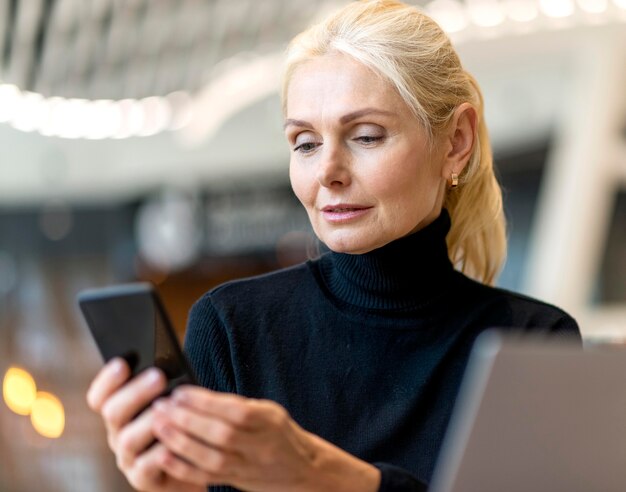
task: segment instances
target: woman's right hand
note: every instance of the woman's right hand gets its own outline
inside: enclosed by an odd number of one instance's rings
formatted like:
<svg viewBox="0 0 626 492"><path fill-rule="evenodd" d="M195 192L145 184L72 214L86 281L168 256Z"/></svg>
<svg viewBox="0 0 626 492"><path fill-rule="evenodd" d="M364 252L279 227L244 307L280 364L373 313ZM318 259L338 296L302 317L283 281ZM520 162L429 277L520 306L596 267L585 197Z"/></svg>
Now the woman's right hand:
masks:
<svg viewBox="0 0 626 492"><path fill-rule="evenodd" d="M135 489L146 492L196 492L205 491L203 487L179 481L164 473L159 464L167 450L155 440L152 428L154 411L147 405L166 388L165 376L156 368L148 369L129 381L131 373L129 366L122 358L115 358L105 365L93 380L87 393L87 400L89 407L103 418L107 434L108 445L115 454L117 465L129 482ZM135 417L144 408L143 412Z"/></svg>

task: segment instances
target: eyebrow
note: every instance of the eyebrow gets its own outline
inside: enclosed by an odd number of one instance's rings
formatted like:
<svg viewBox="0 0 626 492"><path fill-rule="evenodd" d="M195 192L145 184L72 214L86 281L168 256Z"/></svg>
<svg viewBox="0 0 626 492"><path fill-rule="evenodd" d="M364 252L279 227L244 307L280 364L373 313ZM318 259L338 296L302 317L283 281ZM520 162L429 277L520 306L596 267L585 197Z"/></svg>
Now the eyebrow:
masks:
<svg viewBox="0 0 626 492"><path fill-rule="evenodd" d="M309 129L313 129L311 123L302 120L292 119L286 119L283 125L283 129L285 129L289 126L294 126L301 127Z"/></svg>
<svg viewBox="0 0 626 492"><path fill-rule="evenodd" d="M376 108L365 108L342 116L338 121L342 124L346 124L356 119L373 114L375 115L392 116L396 113ZM313 125L306 121L294 119L286 119L282 128L285 129L289 126L296 126L311 129L313 129Z"/></svg>

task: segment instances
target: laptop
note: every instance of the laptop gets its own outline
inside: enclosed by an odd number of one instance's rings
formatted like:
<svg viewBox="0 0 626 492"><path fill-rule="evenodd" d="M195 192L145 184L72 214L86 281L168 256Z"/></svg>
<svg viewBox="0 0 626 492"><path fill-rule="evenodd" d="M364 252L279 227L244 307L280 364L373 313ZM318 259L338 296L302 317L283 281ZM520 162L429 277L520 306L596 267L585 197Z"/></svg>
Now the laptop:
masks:
<svg viewBox="0 0 626 492"><path fill-rule="evenodd" d="M626 349L583 349L573 344L544 339L510 338L490 330L481 335L474 346L449 427L444 440L429 492L626 492Z"/></svg>

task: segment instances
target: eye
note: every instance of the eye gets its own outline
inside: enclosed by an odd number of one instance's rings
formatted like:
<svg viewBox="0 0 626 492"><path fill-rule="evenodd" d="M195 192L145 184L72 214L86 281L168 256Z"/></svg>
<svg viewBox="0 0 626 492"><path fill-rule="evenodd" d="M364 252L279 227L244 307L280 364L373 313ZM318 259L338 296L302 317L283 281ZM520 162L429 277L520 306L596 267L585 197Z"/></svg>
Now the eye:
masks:
<svg viewBox="0 0 626 492"><path fill-rule="evenodd" d="M356 137L355 140L365 144L372 144L383 140L384 136L368 135L361 135L363 136Z"/></svg>
<svg viewBox="0 0 626 492"><path fill-rule="evenodd" d="M304 154L312 152L316 148L318 144L314 142L304 142L293 148L294 152L298 152Z"/></svg>
<svg viewBox="0 0 626 492"><path fill-rule="evenodd" d="M381 142L385 139L386 133L385 129L378 124L366 123L362 123L355 126L351 131L352 141L356 142L364 146L373 146Z"/></svg>
<svg viewBox="0 0 626 492"><path fill-rule="evenodd" d="M320 139L312 132L307 132L309 131L300 133L296 136L293 142L293 151L297 153L303 154L307 154L313 152L320 144L321 146Z"/></svg>

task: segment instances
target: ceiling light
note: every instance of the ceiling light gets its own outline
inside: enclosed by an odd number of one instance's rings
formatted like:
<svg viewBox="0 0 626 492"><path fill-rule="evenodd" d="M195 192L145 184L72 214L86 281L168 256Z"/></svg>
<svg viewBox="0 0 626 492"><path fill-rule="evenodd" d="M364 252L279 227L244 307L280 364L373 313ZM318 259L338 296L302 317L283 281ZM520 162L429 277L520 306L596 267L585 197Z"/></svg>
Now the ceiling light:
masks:
<svg viewBox="0 0 626 492"><path fill-rule="evenodd" d="M121 111L118 105L110 100L95 100L88 107L88 119L84 122L86 127L85 138L92 139L100 139L109 138L118 133L121 127Z"/></svg>
<svg viewBox="0 0 626 492"><path fill-rule="evenodd" d="M21 95L19 88L14 85L8 84L0 84L0 123L5 123L11 121L19 106Z"/></svg>
<svg viewBox="0 0 626 492"><path fill-rule="evenodd" d="M11 121L12 126L17 129L24 132L31 132L37 129L46 115L47 108L43 97L41 94L30 92L22 92L21 98L18 99L19 103Z"/></svg>
<svg viewBox="0 0 626 492"><path fill-rule="evenodd" d="M140 133L144 124L144 113L142 105L137 100L131 99L125 99L116 102L120 113L120 124L116 133L111 137L118 139L128 138L129 137L134 136Z"/></svg>
<svg viewBox="0 0 626 492"><path fill-rule="evenodd" d="M538 14L538 7L536 1L522 0L505 0L503 4L507 15L512 20L518 22L530 22L537 18Z"/></svg>
<svg viewBox="0 0 626 492"><path fill-rule="evenodd" d="M186 146L193 146L205 141L213 136L228 119L256 102L277 92L280 86L280 75L283 64L283 52L277 52L260 57L250 59L241 57L222 62L223 69L194 97L194 110L189 124L178 133L181 143Z"/></svg>
<svg viewBox="0 0 626 492"><path fill-rule="evenodd" d="M452 0L434 0L427 5L426 8L427 13L440 25L443 30L449 33L458 32L466 28L469 24L464 8L458 1Z"/></svg>
<svg viewBox="0 0 626 492"><path fill-rule="evenodd" d="M56 133L59 137L71 139L82 138L85 134L85 128L84 123L89 116L89 106L90 102L84 99L63 99L59 105L55 108L56 112L55 121Z"/></svg>
<svg viewBox="0 0 626 492"><path fill-rule="evenodd" d="M189 93L182 91L177 91L165 96L168 102L172 111L172 118L168 129L174 131L182 129L189 124L193 117L193 101Z"/></svg>
<svg viewBox="0 0 626 492"><path fill-rule="evenodd" d="M584 11L588 13L595 14L603 13L607 9L608 5L608 0L577 0L579 7Z"/></svg>
<svg viewBox="0 0 626 492"><path fill-rule="evenodd" d="M158 97L149 97L141 100L140 103L142 107L144 115L143 125L141 129L137 134L140 136L151 136L163 131L168 127L171 117L171 111L168 103L164 98Z"/></svg>
<svg viewBox="0 0 626 492"><path fill-rule="evenodd" d="M501 6L496 0L467 0L467 5L468 13L473 23L481 27L494 27L504 22L505 16Z"/></svg>
<svg viewBox="0 0 626 492"><path fill-rule="evenodd" d="M556 18L561 18L571 16L574 12L574 5L572 0L539 0L539 6L541 10L546 16Z"/></svg>
<svg viewBox="0 0 626 492"><path fill-rule="evenodd" d="M58 119L64 118L63 109L65 99L58 97L51 97L46 100L46 110L39 123L38 131L45 136L53 136L57 135Z"/></svg>

